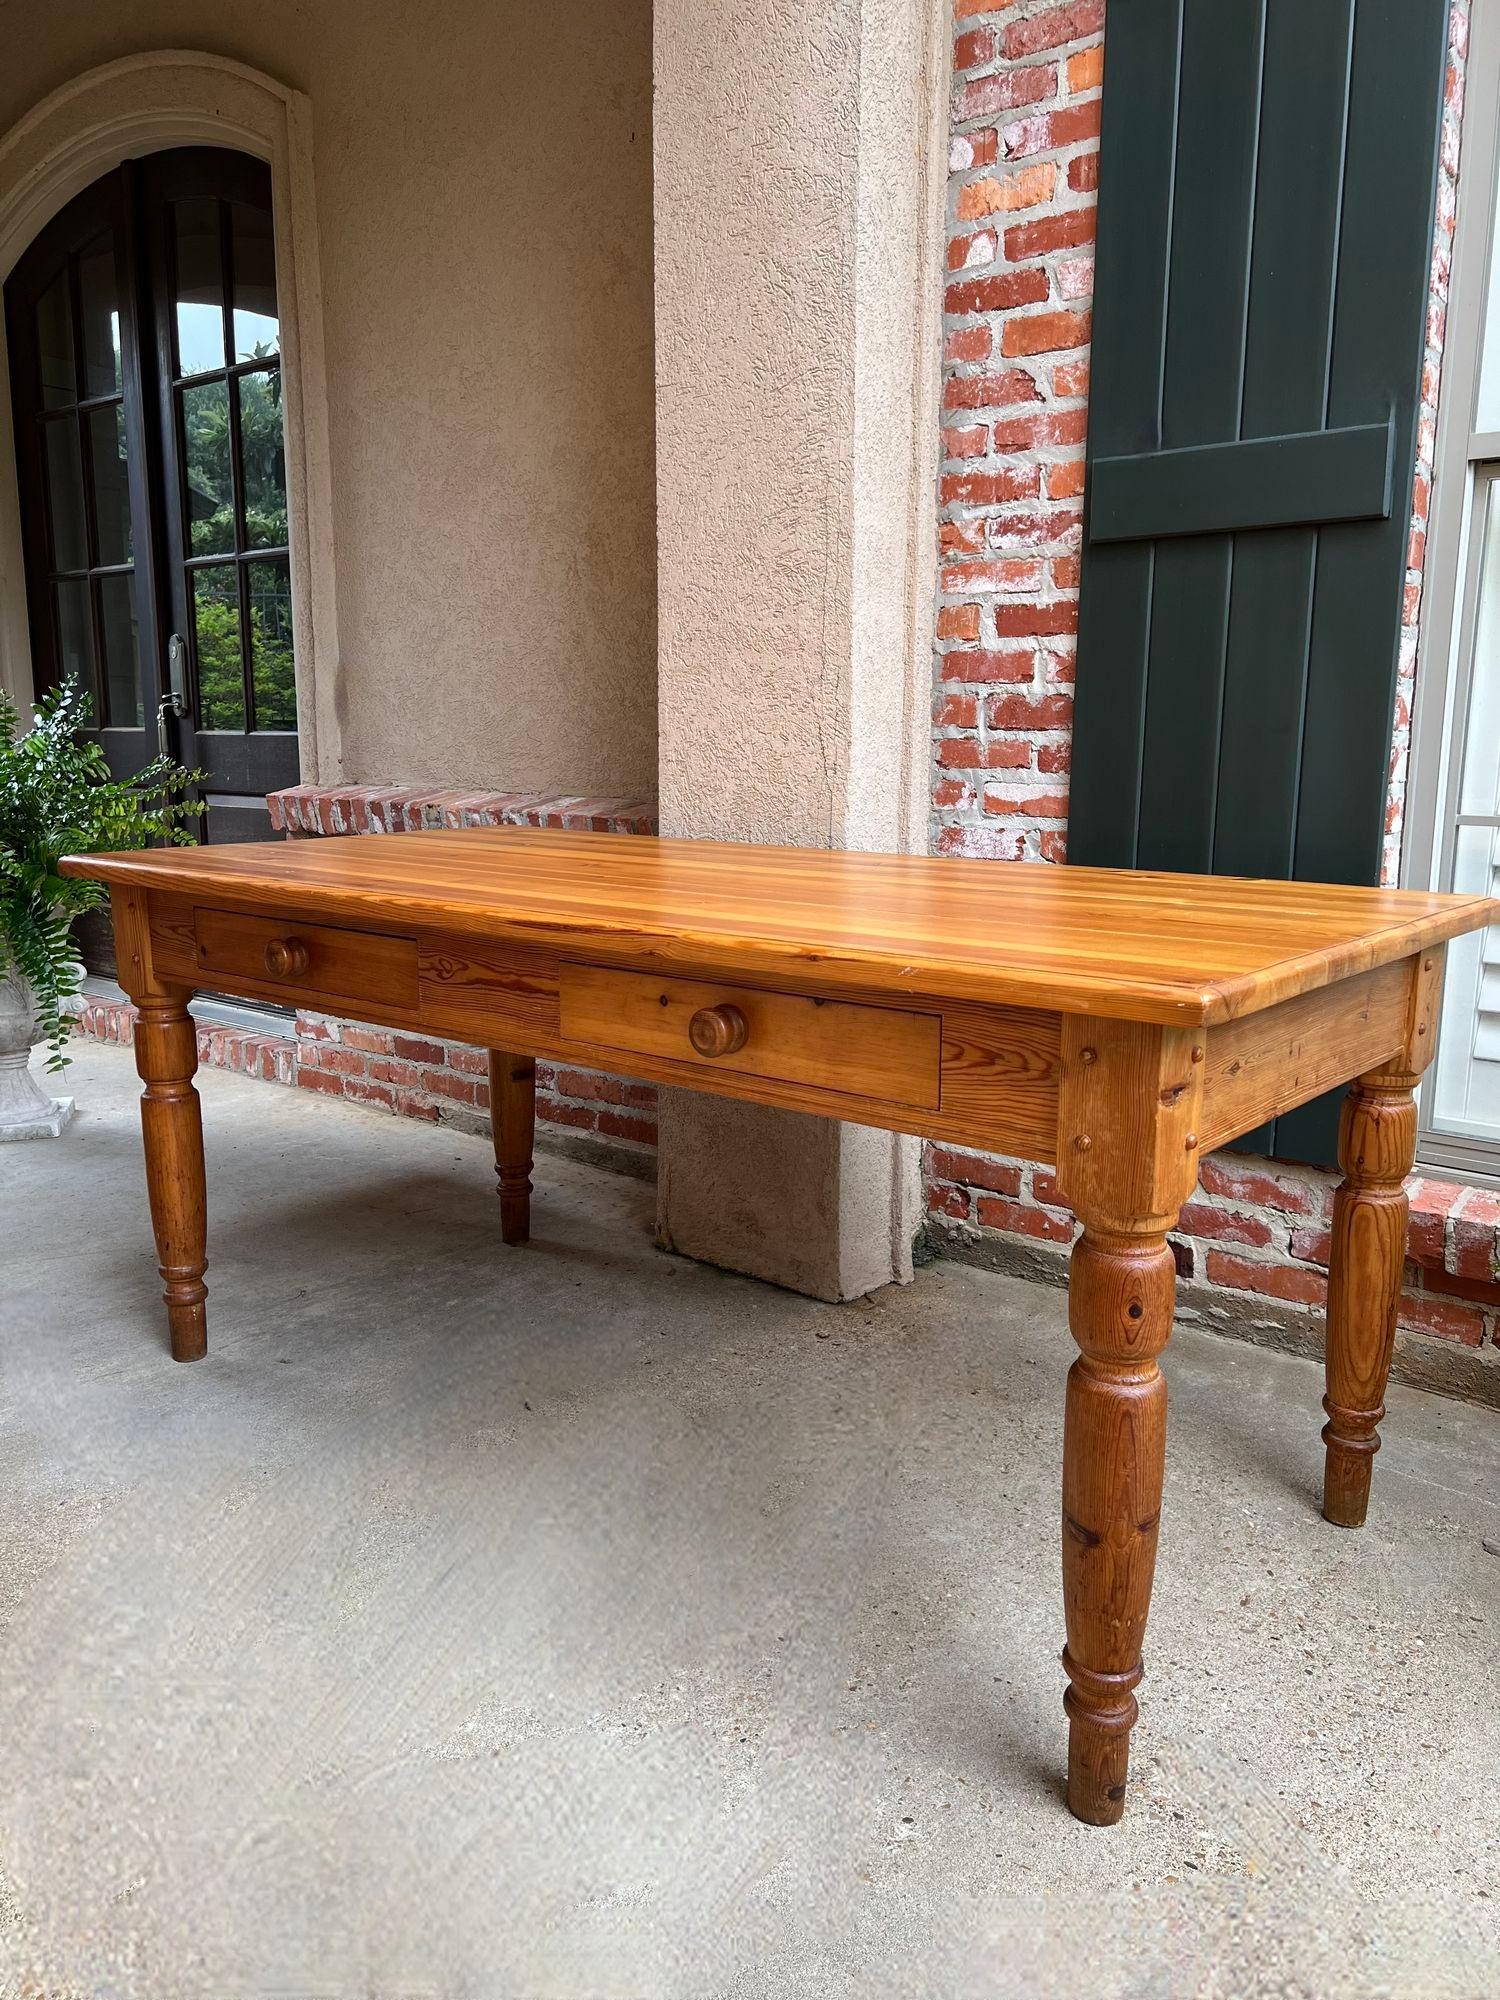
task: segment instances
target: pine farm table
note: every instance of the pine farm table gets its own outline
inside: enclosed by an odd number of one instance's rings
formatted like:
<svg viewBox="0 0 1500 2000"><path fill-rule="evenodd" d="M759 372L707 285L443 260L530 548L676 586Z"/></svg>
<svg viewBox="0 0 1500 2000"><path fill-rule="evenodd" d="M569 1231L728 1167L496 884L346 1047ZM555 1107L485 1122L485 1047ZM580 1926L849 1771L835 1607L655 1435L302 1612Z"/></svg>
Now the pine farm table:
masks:
<svg viewBox="0 0 1500 2000"><path fill-rule="evenodd" d="M1324 1517L1347 1528L1364 1522L1401 1280L1416 1124L1413 1090L1432 1052L1445 942L1500 917L1500 902L1391 890L503 829L153 851L69 859L62 870L110 885L120 981L136 1005L147 1182L175 1359L206 1353L206 1195L191 997L198 988L306 1006L488 1048L503 1240L526 1241L537 1056L1048 1162L1082 1227L1070 1256L1069 1322L1079 1350L1067 1386L1061 1516L1070 1809L1082 1821L1108 1825L1121 1817L1163 1489L1166 1387L1157 1363L1172 1327L1175 1263L1167 1240L1203 1155L1333 1086L1352 1082L1342 1114L1328 1302Z"/></svg>

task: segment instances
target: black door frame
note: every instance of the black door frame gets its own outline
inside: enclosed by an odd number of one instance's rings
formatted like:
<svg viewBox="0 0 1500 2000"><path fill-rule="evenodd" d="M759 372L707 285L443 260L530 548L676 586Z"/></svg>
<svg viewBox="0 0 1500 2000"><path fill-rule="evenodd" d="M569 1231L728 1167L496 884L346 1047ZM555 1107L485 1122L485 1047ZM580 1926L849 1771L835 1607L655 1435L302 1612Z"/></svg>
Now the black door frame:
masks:
<svg viewBox="0 0 1500 2000"><path fill-rule="evenodd" d="M225 370L183 378L176 369L173 286L166 281L173 268L171 203L194 195L270 209L270 170L256 158L220 149L194 148L157 153L141 161L141 213L145 222L146 260L159 279L153 289L158 449L165 475L157 489L163 494L166 556L163 604L171 620L169 631L186 640L193 682L192 713L178 723L183 761L212 770L214 790L234 797L262 799L267 792L298 782L296 733L251 729L243 733L205 730L199 723L197 634L190 586L192 558L175 553L190 548L184 439L177 423L177 400L182 380L225 378L232 410L238 411L241 379L262 370L256 362L237 363L232 356L233 255L226 215L221 240L221 268L224 302ZM288 545L240 554L237 579L242 634L250 635L248 571L250 560L291 559ZM242 511L246 489L241 428L237 420L230 427L232 484ZM254 721L252 664L247 654L242 664L247 693L247 721ZM288 764L286 737L290 737L291 769Z"/></svg>
<svg viewBox="0 0 1500 2000"><path fill-rule="evenodd" d="M85 399L77 417L82 442L89 408L123 402L143 725L125 728L109 721L96 588L92 581L97 737L112 771L127 776L157 754L159 707L171 691L167 646L172 633L182 634L187 647L189 714L166 718L165 741L181 762L208 769L206 838L258 838L269 834L264 793L299 780L298 729L236 732L200 730L196 637L190 593L186 476L176 414L171 200L203 194L271 211L270 169L254 156L218 148L175 148L126 161L74 197L32 240L5 284L20 505L34 684L39 691L61 677L60 641L53 599L43 445L44 416L36 326L36 303L82 248L107 233L114 253L120 324L121 385L118 397ZM82 333L75 271L71 282L75 373L81 371ZM238 574L243 649L250 627L245 608L249 557L241 553ZM244 496L244 475L238 430L232 426L234 493ZM223 267L226 331L233 311L232 264L226 249ZM97 549L87 465L83 480L91 559ZM237 366L227 348L229 394L238 404L237 378L256 364ZM289 548L254 550L254 558L290 562ZM242 661L248 687L251 662Z"/></svg>
<svg viewBox="0 0 1500 2000"><path fill-rule="evenodd" d="M81 305L74 259L103 234L110 238L120 305L121 386L118 398L88 398L84 381L77 379L81 467L91 556L98 551L92 480L83 455L87 411L119 401L124 411L138 656L143 713L141 727L117 726L108 716L97 589L90 590L96 737L113 774L128 777L157 753L156 718L165 648L156 513L152 503L153 426L147 423L139 333L143 279L128 210L134 198L134 162L128 162L82 191L50 221L19 260L5 286L21 527L34 686L38 691L62 679L58 624L52 606L52 573L42 441L45 433L35 310L61 267L68 270L75 376L83 339Z"/></svg>

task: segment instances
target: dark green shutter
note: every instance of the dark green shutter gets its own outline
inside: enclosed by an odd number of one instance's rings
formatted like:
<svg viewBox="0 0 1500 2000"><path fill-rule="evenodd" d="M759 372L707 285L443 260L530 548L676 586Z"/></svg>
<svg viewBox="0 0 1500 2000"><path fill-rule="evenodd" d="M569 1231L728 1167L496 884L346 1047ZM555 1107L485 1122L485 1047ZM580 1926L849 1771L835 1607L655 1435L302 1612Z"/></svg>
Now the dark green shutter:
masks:
<svg viewBox="0 0 1500 2000"><path fill-rule="evenodd" d="M1381 860L1430 265L1446 47L1448 0L1111 0L1106 23L1099 217L1069 855L1076 864L1375 883ZM1331 1159L1333 1126L1324 1100L1254 1136L1288 1158Z"/></svg>

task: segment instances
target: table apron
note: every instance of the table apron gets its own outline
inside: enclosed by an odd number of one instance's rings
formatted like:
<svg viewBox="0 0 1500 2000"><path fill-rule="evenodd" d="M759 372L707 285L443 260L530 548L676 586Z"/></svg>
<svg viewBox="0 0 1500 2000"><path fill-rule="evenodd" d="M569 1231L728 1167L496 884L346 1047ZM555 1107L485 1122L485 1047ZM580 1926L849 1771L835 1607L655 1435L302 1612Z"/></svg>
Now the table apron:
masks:
<svg viewBox="0 0 1500 2000"><path fill-rule="evenodd" d="M464 934L373 923L365 927L265 904L247 924L243 905L226 928L205 900L153 892L146 900L152 972L160 980L500 1049L579 1067L802 1111L1051 1164L1073 1140L1059 1123L1065 1014L873 989L857 993L813 978L769 986L752 972L739 979L676 961L661 966L645 947L633 970L663 981L662 1016L677 1019L676 996L688 990L705 1004L758 990L766 997L764 1034L797 1017L795 1001L834 1001L851 1029L852 1054L824 1034L788 1056L774 1042L755 1067L704 1059L685 1043L675 1056L663 1036L610 1025L607 1011L565 1010L588 1033L568 1033L560 993L604 973L603 991L620 973L554 950ZM1206 1151L1376 1066L1403 1044L1422 993L1431 1000L1443 953L1438 948L1387 964L1194 1036L1203 1077L1199 1145ZM295 941L301 930L326 948L303 979L258 971L254 951L220 951L216 962L205 963L203 939L258 937L256 918L273 921L277 937ZM349 992L351 969L369 967L367 990ZM935 1078L920 1022L938 1042ZM331 968L321 989L314 981L319 962ZM349 951L337 951L338 932L348 933ZM820 1070L817 1048L835 1051ZM872 1059L858 1059L867 1032Z"/></svg>

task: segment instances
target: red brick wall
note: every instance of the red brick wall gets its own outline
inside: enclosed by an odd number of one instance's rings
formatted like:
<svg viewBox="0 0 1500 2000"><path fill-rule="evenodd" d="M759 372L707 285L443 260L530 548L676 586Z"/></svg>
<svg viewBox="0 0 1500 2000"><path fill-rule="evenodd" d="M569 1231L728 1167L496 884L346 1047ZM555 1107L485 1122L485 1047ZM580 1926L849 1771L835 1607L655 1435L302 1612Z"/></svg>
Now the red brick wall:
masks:
<svg viewBox="0 0 1500 2000"><path fill-rule="evenodd" d="M1076 634L1094 226L1103 66L1104 1L955 0L953 118L951 131L941 486L941 597L938 615L933 798L936 852L1060 861L1066 853L1067 776ZM1470 0L1453 3L1398 694L1394 723L1384 880L1397 880L1441 367L1457 199Z"/></svg>
<svg viewBox="0 0 1500 2000"><path fill-rule="evenodd" d="M1251 1319L1263 1301L1319 1309L1325 1301L1333 1175L1234 1154L1218 1154L1204 1160L1198 1193L1185 1208L1172 1240L1180 1277L1238 1304ZM1411 1183L1412 1220L1406 1288L1398 1319L1403 1330L1472 1348L1495 1347L1500 1326L1500 1200L1490 1191L1419 1178ZM1063 1258L1076 1228L1047 1167L949 1148L927 1148L929 1210L934 1237L951 1251L981 1255L1010 1241Z"/></svg>
<svg viewBox="0 0 1500 2000"><path fill-rule="evenodd" d="M1098 154L1105 26L1104 0L955 0L937 625L933 746L933 844L936 852L1055 863L1065 859ZM1175 1246L1183 1275L1255 1312L1257 1301L1317 1307L1324 1296L1331 1175L1224 1155L1204 1162L1201 1194L1185 1211ZM1471 1346L1494 1345L1499 1300L1496 1198L1484 1191L1420 1181L1414 1189L1413 1267L1401 1319L1407 1329ZM1428 508L1458 171L1469 0L1454 5L1397 710L1394 719L1385 878L1396 879ZM1048 1170L1025 1162L929 1147L929 1201L934 1235L951 1246L980 1254L1023 1243L1063 1250L1075 1229Z"/></svg>
<svg viewBox="0 0 1500 2000"><path fill-rule="evenodd" d="M315 1014L299 1013L296 1024L297 1057L292 1081L300 1087L432 1122L442 1122L487 1134L489 1129L488 1052L467 1044L425 1037ZM655 1087L576 1068L542 1062L537 1065L537 1117L540 1126L634 1150L655 1147Z"/></svg>
<svg viewBox="0 0 1500 2000"><path fill-rule="evenodd" d="M1065 855L1068 755L1076 640L1104 0L1074 0L1071 5L982 7L958 0L947 263L934 771L935 851L991 858L1060 861Z"/></svg>

